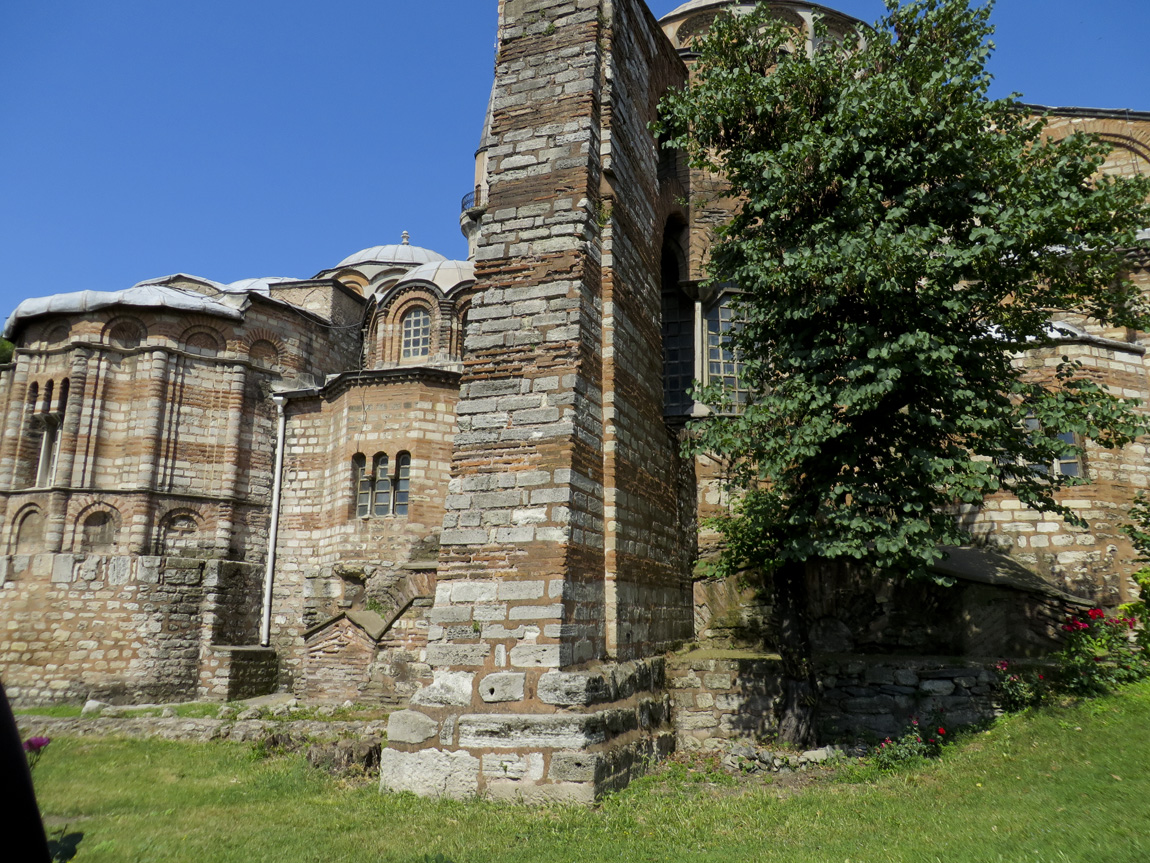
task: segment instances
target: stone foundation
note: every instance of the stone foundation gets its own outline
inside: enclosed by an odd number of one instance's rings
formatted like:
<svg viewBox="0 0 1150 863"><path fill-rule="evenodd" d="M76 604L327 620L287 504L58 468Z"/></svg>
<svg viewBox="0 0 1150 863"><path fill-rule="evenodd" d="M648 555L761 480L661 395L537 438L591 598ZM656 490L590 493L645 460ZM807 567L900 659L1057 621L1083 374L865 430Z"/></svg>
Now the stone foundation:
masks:
<svg viewBox="0 0 1150 863"><path fill-rule="evenodd" d="M388 726L389 747L381 756L381 791L411 791L424 796L468 797L477 795L512 801L590 803L608 791L623 788L652 763L675 749L669 698L665 693L664 662L659 659L610 666L591 672L548 671L539 678L527 712L500 712L497 706L504 699L523 698L524 674L494 673L475 681L476 675L458 672L437 673L435 683L418 693L411 709L392 714ZM483 701L494 706L491 712L461 712L470 708L473 685Z"/></svg>
<svg viewBox="0 0 1150 863"><path fill-rule="evenodd" d="M969 725L997 715L995 679L990 661L933 657L878 657L822 657L818 662L821 696L817 722L822 739L855 739L891 735L904 730L913 718L942 714L952 726ZM667 674L674 701L674 724L679 746L688 750L724 750L732 744L753 744L772 740L776 732L775 701L782 691L781 663L777 657L711 650L679 656L669 662Z"/></svg>

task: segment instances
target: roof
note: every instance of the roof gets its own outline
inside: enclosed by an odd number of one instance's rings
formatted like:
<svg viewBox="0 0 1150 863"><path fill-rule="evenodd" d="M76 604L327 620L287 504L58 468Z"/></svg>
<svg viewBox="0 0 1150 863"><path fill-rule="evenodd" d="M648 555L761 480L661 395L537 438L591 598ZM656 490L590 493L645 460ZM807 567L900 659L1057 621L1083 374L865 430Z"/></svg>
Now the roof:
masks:
<svg viewBox="0 0 1150 863"><path fill-rule="evenodd" d="M756 0L689 0L658 20L665 21L696 11L707 9L716 9L727 6L755 5ZM842 20L861 22L861 20L819 3L807 2L800 0L783 0L779 5L808 7L825 15L829 15Z"/></svg>
<svg viewBox="0 0 1150 863"><path fill-rule="evenodd" d="M162 308L210 314L241 321L244 315L237 309L194 291L156 284L142 283L124 290L111 292L95 291L82 291L24 300L7 319L3 331L3 338L10 338L20 323L31 318L53 314L82 314L117 305L153 308Z"/></svg>
<svg viewBox="0 0 1150 863"><path fill-rule="evenodd" d="M433 283L445 294L450 293L454 288L463 283L475 281L475 266L473 262L467 261L443 260L421 265L402 276L396 287L415 281L427 281Z"/></svg>
<svg viewBox="0 0 1150 863"><path fill-rule="evenodd" d="M1075 603L1088 604L1084 600L1058 589L1015 560L1000 552L984 548L946 546L941 549L947 553L947 557L931 566L931 570L943 576L1058 598Z"/></svg>
<svg viewBox="0 0 1150 863"><path fill-rule="evenodd" d="M338 264L336 268L369 263L377 263L411 265L419 265L446 260L445 256L428 249L411 245L408 240L408 233L404 231L401 244L375 246L360 251L346 258Z"/></svg>

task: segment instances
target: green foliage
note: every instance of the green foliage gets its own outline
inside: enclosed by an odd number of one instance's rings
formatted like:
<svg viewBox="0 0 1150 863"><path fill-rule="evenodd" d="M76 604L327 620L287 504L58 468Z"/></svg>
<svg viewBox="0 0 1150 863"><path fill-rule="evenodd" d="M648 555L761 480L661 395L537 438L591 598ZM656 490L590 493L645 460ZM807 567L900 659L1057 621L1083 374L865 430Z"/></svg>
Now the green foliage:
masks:
<svg viewBox="0 0 1150 863"><path fill-rule="evenodd" d="M1002 660L995 665L1001 706L1005 711L1014 712L1040 705L1047 700L1052 690L1052 682L1041 672L1016 667L1007 660Z"/></svg>
<svg viewBox="0 0 1150 863"><path fill-rule="evenodd" d="M1150 659L1142 646L1130 638L1137 621L1129 617L1110 617L1101 609L1096 608L1078 616L1072 617L1061 627L1066 634L1064 647L1056 656L1059 665L1058 688L1072 695L1093 696L1109 693L1117 686L1141 680L1150 676Z"/></svg>
<svg viewBox="0 0 1150 863"><path fill-rule="evenodd" d="M1144 494L1139 491L1128 513L1132 521L1122 526L1122 530L1129 536L1138 554L1138 561L1142 563L1150 563L1150 502ZM1138 599L1121 606L1120 611L1138 621L1136 636L1139 644L1150 652L1150 606L1147 601L1150 596L1150 567L1144 567L1131 576L1139 588L1140 594Z"/></svg>
<svg viewBox="0 0 1150 863"><path fill-rule="evenodd" d="M656 131L687 153L693 166L723 174L742 206L720 233L708 267L712 282L734 282L744 291L737 309L744 323L729 340L745 363L743 383L753 397L737 414L714 389L706 394L717 414L693 426L697 449L722 454L742 502L717 525L726 535L728 567L837 557L922 575L942 554L938 547L968 540L953 513L1000 491L1016 495L1025 505L1080 522L1058 499L1059 489L1082 481L1043 469L1069 450L1059 435L1069 431L1104 446L1123 446L1143 431L1130 403L1112 395L1064 357L1054 380L1031 377L1017 361L1019 351L1057 346L1048 324L1053 310L1080 310L1100 322L1146 328L1146 312L1133 286L1121 276L1125 249L1136 245L1136 230L1150 221L1150 181L1098 177L1108 146L1087 135L1072 135L1057 143L1042 139L1044 120L1028 117L1014 98L989 101L990 6L971 10L967 0L887 0L888 14L865 39L836 41L817 24L818 51L802 51L805 36L763 7L746 16L721 15L693 47L700 53L690 85L665 97Z"/></svg>
<svg viewBox="0 0 1150 863"><path fill-rule="evenodd" d="M0 337L0 364L5 364L11 361L14 349L13 343Z"/></svg>
<svg viewBox="0 0 1150 863"><path fill-rule="evenodd" d="M874 761L881 770L893 771L927 759L940 757L943 748L949 741L946 727L933 719L921 725L917 719L913 719L909 728L898 739L886 738L874 750Z"/></svg>

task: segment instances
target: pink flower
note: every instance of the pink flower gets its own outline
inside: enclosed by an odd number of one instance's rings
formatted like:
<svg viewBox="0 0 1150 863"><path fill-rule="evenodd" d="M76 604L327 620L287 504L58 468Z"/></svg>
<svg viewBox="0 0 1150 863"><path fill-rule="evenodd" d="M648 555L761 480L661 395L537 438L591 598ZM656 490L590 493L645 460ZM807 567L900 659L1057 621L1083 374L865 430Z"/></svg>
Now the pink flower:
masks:
<svg viewBox="0 0 1150 863"><path fill-rule="evenodd" d="M39 754L42 750L48 746L50 742L50 738L41 736L36 736L29 739L23 743L23 747L24 751L34 754Z"/></svg>
<svg viewBox="0 0 1150 863"><path fill-rule="evenodd" d="M1090 619L1094 620L1101 619L1105 617L1105 612L1100 609L1092 609L1087 612Z"/></svg>
<svg viewBox="0 0 1150 863"><path fill-rule="evenodd" d="M940 727L938 729L938 734L941 735L945 735L946 733L944 728Z"/></svg>

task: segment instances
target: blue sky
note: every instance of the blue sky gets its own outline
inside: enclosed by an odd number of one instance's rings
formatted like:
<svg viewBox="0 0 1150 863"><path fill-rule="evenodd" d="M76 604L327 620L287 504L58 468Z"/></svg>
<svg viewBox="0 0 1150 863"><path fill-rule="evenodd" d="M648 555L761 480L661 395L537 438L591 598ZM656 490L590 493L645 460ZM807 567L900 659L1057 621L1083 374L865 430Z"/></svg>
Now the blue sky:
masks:
<svg viewBox="0 0 1150 863"><path fill-rule="evenodd" d="M199 0L195 3L148 0L5 0L0 3L0 316L25 297L83 289L112 290L180 270L226 282L253 276L310 276L363 247L394 241L407 229L415 242L456 258L467 254L458 226L459 200L472 184L473 161L492 75L496 0L326 0ZM1150 19L1149 0L1000 0L996 10L995 96L1021 90L1028 102L1150 110L1150 52L1144 50ZM882 15L882 0L841 0L827 5L869 21ZM672 11L678 0L650 0L656 16Z"/></svg>

